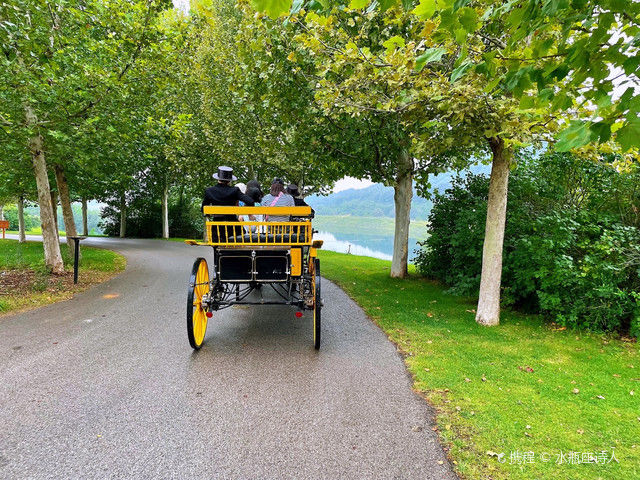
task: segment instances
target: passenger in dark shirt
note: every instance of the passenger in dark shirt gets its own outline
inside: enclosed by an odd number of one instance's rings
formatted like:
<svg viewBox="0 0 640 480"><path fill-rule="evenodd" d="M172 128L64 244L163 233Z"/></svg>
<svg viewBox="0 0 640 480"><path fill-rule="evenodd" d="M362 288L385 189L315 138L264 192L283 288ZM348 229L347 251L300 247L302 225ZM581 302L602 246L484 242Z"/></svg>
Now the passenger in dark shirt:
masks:
<svg viewBox="0 0 640 480"><path fill-rule="evenodd" d="M300 193L297 185L293 184L287 185L287 193L293 196L295 206L310 206L300 197ZM312 207L310 217L313 218L316 213Z"/></svg>
<svg viewBox="0 0 640 480"><path fill-rule="evenodd" d="M254 200L240 191L238 187L229 184L237 179L233 174L232 168L224 166L220 166L217 173L213 174L213 178L219 181L217 184L206 189L202 203L201 211L204 211L204 206L237 206L239 201L242 201L246 206L254 206ZM213 221L238 221L237 215L213 215ZM213 227L213 236L217 237L216 232L217 228ZM216 238L211 239L216 241Z"/></svg>

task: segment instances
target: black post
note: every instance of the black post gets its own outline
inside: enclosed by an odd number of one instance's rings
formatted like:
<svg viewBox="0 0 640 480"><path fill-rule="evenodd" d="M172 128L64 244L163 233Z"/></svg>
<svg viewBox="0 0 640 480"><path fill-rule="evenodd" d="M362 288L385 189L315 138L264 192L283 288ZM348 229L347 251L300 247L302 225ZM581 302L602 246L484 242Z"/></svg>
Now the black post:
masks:
<svg viewBox="0 0 640 480"><path fill-rule="evenodd" d="M74 284L77 284L78 280L79 255L79 246L80 238L76 237L71 238L74 242Z"/></svg>

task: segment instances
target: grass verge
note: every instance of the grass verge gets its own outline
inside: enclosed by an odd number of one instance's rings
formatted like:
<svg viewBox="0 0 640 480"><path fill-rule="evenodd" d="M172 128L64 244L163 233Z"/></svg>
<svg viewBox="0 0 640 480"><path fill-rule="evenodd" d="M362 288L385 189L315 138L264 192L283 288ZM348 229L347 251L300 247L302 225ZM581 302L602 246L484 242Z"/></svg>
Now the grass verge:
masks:
<svg viewBox="0 0 640 480"><path fill-rule="evenodd" d="M62 252L66 270L64 275L49 275L44 266L42 242L28 242L21 244L16 240L0 240L0 315L37 307L70 298L75 294L110 278L124 269L127 263L123 256L111 251L92 247L81 246L81 255L78 285L73 285L73 262L69 255L66 245L62 245Z"/></svg>
<svg viewBox="0 0 640 480"><path fill-rule="evenodd" d="M607 479L628 480L640 478L640 351L637 343L608 335L559 329L537 317L504 311L498 328L481 327L475 323L475 301L444 293L445 289L417 276L405 280L389 279L390 262L321 250L322 274L342 287L386 333L405 355L405 362L414 379L414 388L435 407L439 434L459 474L467 479Z"/></svg>

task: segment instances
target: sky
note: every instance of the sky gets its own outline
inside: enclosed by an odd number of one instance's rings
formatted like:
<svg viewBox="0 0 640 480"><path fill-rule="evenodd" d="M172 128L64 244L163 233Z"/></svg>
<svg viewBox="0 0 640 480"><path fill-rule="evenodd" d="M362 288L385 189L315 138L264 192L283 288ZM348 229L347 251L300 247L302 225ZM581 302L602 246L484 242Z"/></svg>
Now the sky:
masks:
<svg viewBox="0 0 640 480"><path fill-rule="evenodd" d="M174 7L185 12L185 13L189 11L189 0L172 0L173 2Z"/></svg>
<svg viewBox="0 0 640 480"><path fill-rule="evenodd" d="M373 182L367 179L359 179L351 177L344 177L344 178L336 182L333 191L334 193L337 192L350 189L361 189L366 188L373 184Z"/></svg>

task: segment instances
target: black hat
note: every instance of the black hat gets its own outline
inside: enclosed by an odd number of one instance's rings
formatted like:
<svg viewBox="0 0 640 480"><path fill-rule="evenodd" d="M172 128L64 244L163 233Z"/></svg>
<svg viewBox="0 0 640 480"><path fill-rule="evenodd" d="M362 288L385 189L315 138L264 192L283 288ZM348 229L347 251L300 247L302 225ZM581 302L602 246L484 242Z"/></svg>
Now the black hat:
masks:
<svg viewBox="0 0 640 480"><path fill-rule="evenodd" d="M288 194L289 194L295 197L295 196L299 196L299 191L298 186L294 184L289 184L286 189Z"/></svg>
<svg viewBox="0 0 640 480"><path fill-rule="evenodd" d="M220 181L234 181L238 179L233 174L233 168L226 166L218 166L218 172L213 174L213 178Z"/></svg>
<svg viewBox="0 0 640 480"><path fill-rule="evenodd" d="M272 184L279 184L284 185L284 183L282 179L277 177L273 179Z"/></svg>

